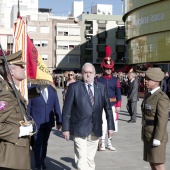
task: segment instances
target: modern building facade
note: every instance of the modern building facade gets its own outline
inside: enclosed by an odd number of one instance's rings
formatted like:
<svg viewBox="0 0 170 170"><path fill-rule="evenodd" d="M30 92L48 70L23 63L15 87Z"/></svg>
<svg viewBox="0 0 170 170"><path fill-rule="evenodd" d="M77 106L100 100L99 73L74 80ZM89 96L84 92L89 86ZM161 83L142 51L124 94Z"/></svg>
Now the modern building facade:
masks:
<svg viewBox="0 0 170 170"><path fill-rule="evenodd" d="M124 23L121 16L112 15L112 5L108 5L98 4L91 8L90 12L84 13L83 10L83 1L77 1L73 2L72 11L69 16L61 17L63 16L53 16L51 10L51 9L42 8L38 8L38 0L30 1L22 0L22 3L20 0L20 14L23 18L27 24L27 32L30 38L49 69L51 73L53 70L63 72L66 70L71 70L80 71L82 66L86 62L90 62L94 64L97 71L101 72L100 68L100 64L102 60L105 56L105 46L110 45L112 49L112 56L111 56L115 63L115 67L120 67L124 65L128 62L128 57L126 51L126 45L124 40L125 34L125 30ZM13 45L13 31L12 27L17 17L18 9L18 0L12 0L10 5L4 0L0 0L0 41L3 45L4 49L9 53L12 53ZM8 15L2 12L4 8L9 8ZM8 20L8 23L4 23L4 20ZM93 15L89 13L93 11ZM78 7L79 11L77 9Z"/></svg>
<svg viewBox="0 0 170 170"><path fill-rule="evenodd" d="M0 27L7 28L7 29L12 27L13 25L13 21L14 23L17 18L18 8L18 0L9 0L11 1L4 0L0 0ZM19 1L20 7L20 15L23 17L30 16L28 17L32 20L37 20L38 8L38 0L21 0L23 1Z"/></svg>
<svg viewBox="0 0 170 170"><path fill-rule="evenodd" d="M125 23L126 33L126 41L128 45L129 61L130 64L154 63L170 63L170 0L133 0L124 0L124 14L123 19Z"/></svg>
<svg viewBox="0 0 170 170"><path fill-rule="evenodd" d="M105 15L91 14L85 13L80 16L80 20L82 21L81 38L82 45L81 46L81 65L86 62L90 62L94 64L96 68L97 72L101 72L100 63L101 65L102 60L105 56L105 48L107 45L111 46L112 50L112 56L111 56L115 63L115 66L118 67L123 65L127 62L123 61L123 57L124 59L126 55L126 47L124 39L124 24L122 20L122 16ZM123 32L122 36L119 35Z"/></svg>
<svg viewBox="0 0 170 170"><path fill-rule="evenodd" d="M53 58L53 63L55 63L54 68L55 66L56 70L62 70L60 71L71 70L80 71L80 55L81 35L81 21L80 21L77 19L70 17L69 16L66 20L64 19L53 19L53 36L55 41L54 44L55 58Z"/></svg>

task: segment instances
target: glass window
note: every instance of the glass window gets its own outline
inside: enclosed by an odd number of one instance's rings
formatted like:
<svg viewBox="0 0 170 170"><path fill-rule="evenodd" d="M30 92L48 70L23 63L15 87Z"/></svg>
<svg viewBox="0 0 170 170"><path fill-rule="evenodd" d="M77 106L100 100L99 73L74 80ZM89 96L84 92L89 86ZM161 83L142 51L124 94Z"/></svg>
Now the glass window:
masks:
<svg viewBox="0 0 170 170"><path fill-rule="evenodd" d="M46 54L41 54L42 59L44 60L48 60L48 55Z"/></svg>
<svg viewBox="0 0 170 170"><path fill-rule="evenodd" d="M75 49L78 50L80 49L80 42L78 41L69 41L69 50Z"/></svg>
<svg viewBox="0 0 170 170"><path fill-rule="evenodd" d="M41 44L39 40L34 40L34 44L36 47L40 47L40 43Z"/></svg>
<svg viewBox="0 0 170 170"><path fill-rule="evenodd" d="M57 49L69 50L68 49L68 41L57 41Z"/></svg>
<svg viewBox="0 0 170 170"><path fill-rule="evenodd" d="M70 27L69 30L69 36L80 36L80 28L78 28Z"/></svg>
<svg viewBox="0 0 170 170"><path fill-rule="evenodd" d="M42 47L44 47L48 46L48 41L41 41Z"/></svg>
<svg viewBox="0 0 170 170"><path fill-rule="evenodd" d="M68 27L57 27L57 35L62 36L68 36Z"/></svg>

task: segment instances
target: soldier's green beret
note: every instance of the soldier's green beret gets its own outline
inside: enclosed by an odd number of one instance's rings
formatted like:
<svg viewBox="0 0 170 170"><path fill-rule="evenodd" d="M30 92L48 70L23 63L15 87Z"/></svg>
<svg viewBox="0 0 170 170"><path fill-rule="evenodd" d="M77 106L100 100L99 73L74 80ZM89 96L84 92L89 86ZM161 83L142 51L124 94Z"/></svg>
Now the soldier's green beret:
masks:
<svg viewBox="0 0 170 170"><path fill-rule="evenodd" d="M10 55L6 56L7 62L9 65L13 65L11 64L18 65L25 65L26 63L22 61L22 51L21 50L17 52ZM3 65L4 63L4 57L2 56L0 56L0 65Z"/></svg>
<svg viewBox="0 0 170 170"><path fill-rule="evenodd" d="M150 79L154 81L162 81L164 77L164 72L162 72L160 68L153 67L155 68L148 68L148 70L146 72L146 76Z"/></svg>

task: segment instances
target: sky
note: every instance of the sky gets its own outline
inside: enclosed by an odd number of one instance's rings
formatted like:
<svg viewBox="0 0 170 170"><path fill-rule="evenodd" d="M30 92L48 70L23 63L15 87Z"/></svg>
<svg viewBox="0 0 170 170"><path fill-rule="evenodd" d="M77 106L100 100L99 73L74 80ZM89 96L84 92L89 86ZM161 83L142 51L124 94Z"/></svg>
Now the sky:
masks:
<svg viewBox="0 0 170 170"><path fill-rule="evenodd" d="M39 8L49 8L53 10L51 11L54 15L61 16L67 16L69 14L69 10L71 12L72 7L72 3L74 0L42 0L38 0L39 4ZM95 6L97 4L112 4L113 11L113 15L121 15L122 13L122 0L83 0L84 2L84 12L91 11L91 6ZM81 0L76 0L74 1L79 1Z"/></svg>

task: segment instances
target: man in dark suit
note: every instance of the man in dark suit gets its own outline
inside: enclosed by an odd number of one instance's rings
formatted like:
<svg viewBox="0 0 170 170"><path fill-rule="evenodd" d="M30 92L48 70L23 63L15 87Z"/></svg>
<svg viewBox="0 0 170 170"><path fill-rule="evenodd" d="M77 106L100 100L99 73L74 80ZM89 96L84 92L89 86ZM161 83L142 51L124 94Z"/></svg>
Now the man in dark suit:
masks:
<svg viewBox="0 0 170 170"><path fill-rule="evenodd" d="M57 128L60 129L62 120L58 97L56 91L50 86L49 86L42 91L41 90L40 96L35 98L31 98L29 101L28 107L28 111L29 115L33 118L36 124L37 132L33 137L33 144L34 154L35 164L37 169L46 169L45 162L44 162L46 157L48 141L52 127L54 127L55 119L56 116L57 126L58 124Z"/></svg>
<svg viewBox="0 0 170 170"><path fill-rule="evenodd" d="M69 140L71 134L74 138L74 144L75 158L77 169L82 170L94 170L95 168L94 158L97 150L99 138L102 136L102 113L103 109L105 110L107 119L108 127L108 133L110 138L113 134L114 126L112 108L108 96L105 85L101 83L94 82L95 70L94 66L90 63L85 63L83 67L82 66L82 71L83 81L80 81L70 84L67 91L64 103L62 115L62 120L63 134L66 140Z"/></svg>
<svg viewBox="0 0 170 170"><path fill-rule="evenodd" d="M128 72L129 85L129 89L127 97L128 102L127 103L127 109L129 113L131 118L128 122L129 123L134 123L136 122L137 108L137 101L139 100L138 95L138 80L136 78L136 74L134 72L130 72L129 74Z"/></svg>

